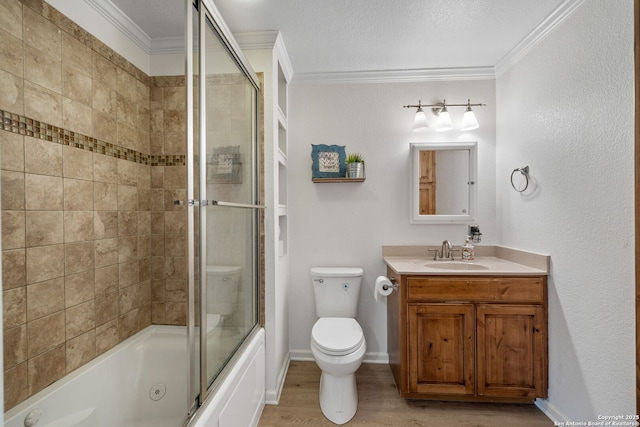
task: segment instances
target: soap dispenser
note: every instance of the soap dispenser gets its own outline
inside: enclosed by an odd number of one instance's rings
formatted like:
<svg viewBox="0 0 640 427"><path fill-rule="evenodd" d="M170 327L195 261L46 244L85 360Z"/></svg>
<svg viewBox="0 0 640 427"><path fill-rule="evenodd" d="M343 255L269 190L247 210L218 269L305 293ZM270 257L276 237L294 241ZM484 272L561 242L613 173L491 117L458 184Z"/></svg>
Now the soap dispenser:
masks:
<svg viewBox="0 0 640 427"><path fill-rule="evenodd" d="M466 236L466 239L464 245L462 245L462 260L465 261L473 261L475 258L474 251L474 247L472 243L471 245L470 239L471 241L471 236Z"/></svg>

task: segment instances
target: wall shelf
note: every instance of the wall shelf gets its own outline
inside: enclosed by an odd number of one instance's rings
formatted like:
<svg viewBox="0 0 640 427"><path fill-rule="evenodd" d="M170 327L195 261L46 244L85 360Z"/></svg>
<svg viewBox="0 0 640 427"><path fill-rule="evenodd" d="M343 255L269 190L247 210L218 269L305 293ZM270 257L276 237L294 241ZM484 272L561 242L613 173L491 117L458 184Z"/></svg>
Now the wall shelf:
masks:
<svg viewBox="0 0 640 427"><path fill-rule="evenodd" d="M367 179L365 178L348 178L344 177L346 178L312 178L312 182L315 183L337 183L358 182L363 182Z"/></svg>

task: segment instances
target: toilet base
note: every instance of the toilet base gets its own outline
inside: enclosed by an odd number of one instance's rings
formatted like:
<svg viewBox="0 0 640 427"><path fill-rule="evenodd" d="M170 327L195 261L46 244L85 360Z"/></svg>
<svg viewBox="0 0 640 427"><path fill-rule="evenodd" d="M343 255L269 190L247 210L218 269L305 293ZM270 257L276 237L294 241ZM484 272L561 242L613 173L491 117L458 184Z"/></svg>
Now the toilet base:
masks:
<svg viewBox="0 0 640 427"><path fill-rule="evenodd" d="M319 395L320 407L325 417L334 423L340 425L344 424L350 420L355 415L358 404L358 398L355 374L351 374L340 376L335 376L322 372L320 380Z"/></svg>

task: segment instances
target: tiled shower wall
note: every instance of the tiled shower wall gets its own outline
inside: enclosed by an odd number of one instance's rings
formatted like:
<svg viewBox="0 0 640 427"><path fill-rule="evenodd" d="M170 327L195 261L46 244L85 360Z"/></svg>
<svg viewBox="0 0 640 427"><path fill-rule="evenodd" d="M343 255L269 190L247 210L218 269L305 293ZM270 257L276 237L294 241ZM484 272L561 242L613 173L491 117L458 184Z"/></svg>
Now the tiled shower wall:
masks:
<svg viewBox="0 0 640 427"><path fill-rule="evenodd" d="M186 310L185 209L173 206L173 197L184 199L184 78L150 78L41 0L0 0L0 164L2 179L2 238L5 411L153 322L175 324L184 323Z"/></svg>

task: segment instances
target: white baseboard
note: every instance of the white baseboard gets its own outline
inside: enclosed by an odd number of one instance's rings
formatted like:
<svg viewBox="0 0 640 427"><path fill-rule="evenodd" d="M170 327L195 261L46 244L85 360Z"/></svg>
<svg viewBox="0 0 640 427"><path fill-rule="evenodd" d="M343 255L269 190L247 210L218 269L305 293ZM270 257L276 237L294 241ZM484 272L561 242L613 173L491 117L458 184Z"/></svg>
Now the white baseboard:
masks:
<svg viewBox="0 0 640 427"><path fill-rule="evenodd" d="M283 363L280 368L276 383L276 388L274 389L266 390L265 399L265 404L272 405L278 405L279 401L284 385L288 369L291 359L291 353L288 353L283 360Z"/></svg>
<svg viewBox="0 0 640 427"><path fill-rule="evenodd" d="M546 399L541 399L537 398L534 403L552 422L553 420L556 425L563 423L565 424L571 420L561 412Z"/></svg>
<svg viewBox="0 0 640 427"><path fill-rule="evenodd" d="M363 363L388 364L389 360L388 353L372 352L366 352L364 358ZM292 361L315 361L311 350L290 350L290 356Z"/></svg>

